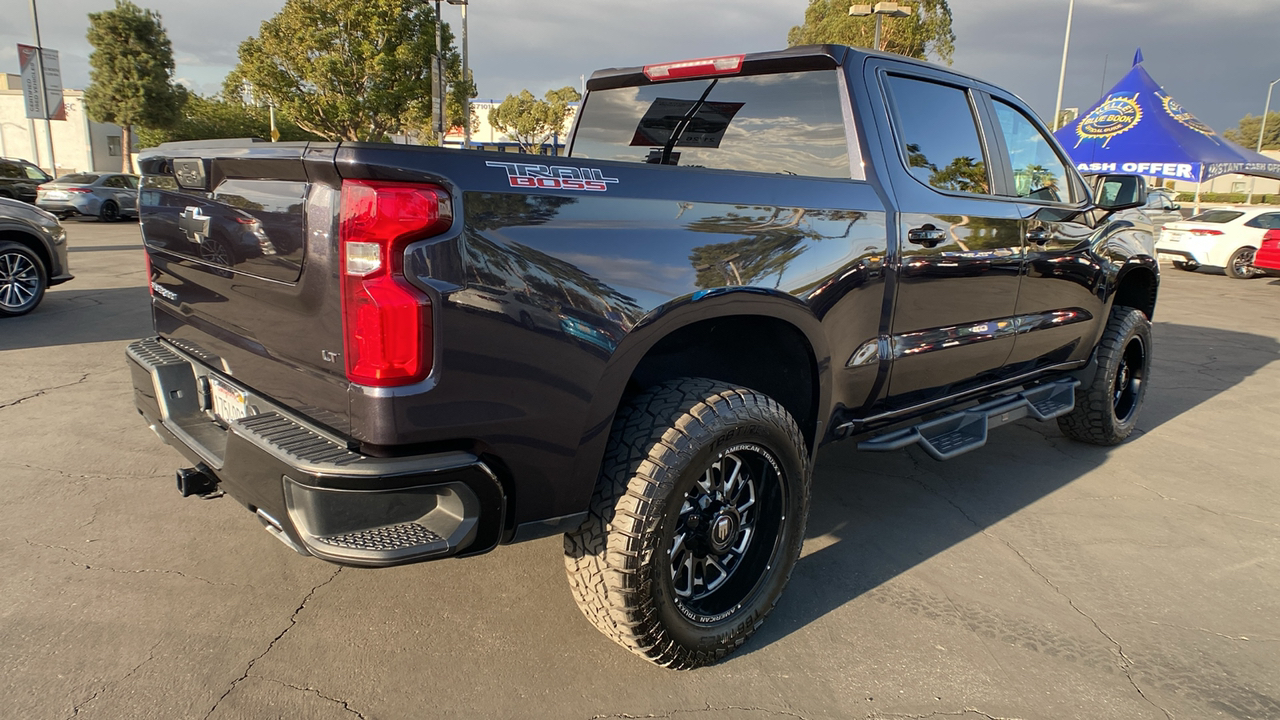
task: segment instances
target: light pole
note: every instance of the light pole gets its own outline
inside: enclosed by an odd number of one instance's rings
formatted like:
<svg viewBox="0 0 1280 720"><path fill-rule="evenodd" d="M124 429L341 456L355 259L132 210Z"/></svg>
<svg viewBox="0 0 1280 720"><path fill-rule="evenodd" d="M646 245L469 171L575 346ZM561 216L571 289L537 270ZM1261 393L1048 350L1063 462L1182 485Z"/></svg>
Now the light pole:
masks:
<svg viewBox="0 0 1280 720"><path fill-rule="evenodd" d="M882 17L886 16L893 17L906 17L912 15L912 8L908 6L901 6L896 2L879 2L874 5L851 5L849 9L849 16L861 17L875 15L874 50L881 51L881 43Z"/></svg>
<svg viewBox="0 0 1280 720"><path fill-rule="evenodd" d="M1069 0L1068 14L1060 74L1054 117L1053 126L1054 131L1058 130L1060 126L1060 119L1064 84L1074 5L1074 0Z"/></svg>
<svg viewBox="0 0 1280 720"><path fill-rule="evenodd" d="M36 0L31 0L30 6L35 37L38 84L40 104L44 118L45 136L45 142L49 159L50 172L54 177L58 176L53 146L49 116L48 95L45 85L44 60L43 55L44 50L41 43L37 11ZM38 151L32 136L32 150L38 162ZM128 153L127 149L123 152ZM125 158L129 157L126 153Z"/></svg>
<svg viewBox="0 0 1280 720"><path fill-rule="evenodd" d="M464 94L463 105L463 126L464 130L463 149L469 149L471 136L469 103L470 103L467 27L467 12L468 0L447 0L448 4L460 6L462 25L462 81L467 90Z"/></svg>
<svg viewBox="0 0 1280 720"><path fill-rule="evenodd" d="M1261 153L1264 136L1267 122L1272 91L1277 83L1280 83L1280 77L1269 84L1266 102L1264 108L1264 112L1261 121L1256 149L1256 152ZM1251 176L1250 181L1250 187L1247 199L1246 204L1251 204L1256 176Z"/></svg>

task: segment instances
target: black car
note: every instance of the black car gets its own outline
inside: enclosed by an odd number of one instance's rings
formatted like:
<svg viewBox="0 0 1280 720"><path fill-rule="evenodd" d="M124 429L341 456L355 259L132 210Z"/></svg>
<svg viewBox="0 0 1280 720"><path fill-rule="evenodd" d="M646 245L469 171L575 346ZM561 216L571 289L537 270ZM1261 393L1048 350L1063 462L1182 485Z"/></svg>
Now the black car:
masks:
<svg viewBox="0 0 1280 720"><path fill-rule="evenodd" d="M34 203L37 195L38 186L53 179L37 166L25 160L20 159L0 158L0 198L23 200L30 203Z"/></svg>
<svg viewBox="0 0 1280 720"><path fill-rule="evenodd" d="M12 199L0 198L0 318L19 316L30 312L40 303L47 287L71 280L65 231L55 216L32 206Z"/></svg>

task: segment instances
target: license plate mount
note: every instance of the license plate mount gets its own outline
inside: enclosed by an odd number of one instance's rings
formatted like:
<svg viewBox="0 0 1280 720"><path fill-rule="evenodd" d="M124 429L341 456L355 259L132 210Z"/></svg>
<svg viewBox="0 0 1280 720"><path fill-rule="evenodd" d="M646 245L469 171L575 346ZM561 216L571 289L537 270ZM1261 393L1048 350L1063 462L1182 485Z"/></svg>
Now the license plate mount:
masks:
<svg viewBox="0 0 1280 720"><path fill-rule="evenodd" d="M248 412L247 403L247 393L239 388L223 380L210 376L210 385L214 417L226 424L247 416Z"/></svg>

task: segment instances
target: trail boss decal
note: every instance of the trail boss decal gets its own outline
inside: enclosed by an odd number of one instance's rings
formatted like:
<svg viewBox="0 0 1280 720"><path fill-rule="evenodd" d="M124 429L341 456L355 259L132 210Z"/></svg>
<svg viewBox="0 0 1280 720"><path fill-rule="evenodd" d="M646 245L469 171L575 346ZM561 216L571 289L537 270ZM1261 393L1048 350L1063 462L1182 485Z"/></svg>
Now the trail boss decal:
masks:
<svg viewBox="0 0 1280 720"><path fill-rule="evenodd" d="M607 190L610 183L618 183L619 179L605 177L600 169L579 168L564 166L553 166L525 163L515 163L488 161L487 166L505 169L511 187L556 190L568 190L602 192Z"/></svg>

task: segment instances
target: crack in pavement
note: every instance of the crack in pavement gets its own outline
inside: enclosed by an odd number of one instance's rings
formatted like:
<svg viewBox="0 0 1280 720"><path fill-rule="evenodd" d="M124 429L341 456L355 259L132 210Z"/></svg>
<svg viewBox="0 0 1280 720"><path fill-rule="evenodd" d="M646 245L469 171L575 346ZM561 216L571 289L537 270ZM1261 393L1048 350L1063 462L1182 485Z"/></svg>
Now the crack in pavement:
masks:
<svg viewBox="0 0 1280 720"><path fill-rule="evenodd" d="M206 714L203 720L207 720L212 715L223 700L242 682L247 679L252 668L257 662L270 653L275 646L298 622L298 616L317 591L335 580L344 568L338 567L328 579L311 588L289 618L289 625L270 641L267 647L262 653L250 660L241 676L235 679L214 704Z"/></svg>
<svg viewBox="0 0 1280 720"><path fill-rule="evenodd" d="M67 720L77 717L83 708L95 701L100 695L108 690L113 685L117 685L127 680L145 665L149 662L154 659L154 651L158 648L162 641L158 641L147 651L147 657L121 677L120 679L106 685L100 689L93 692L91 697L73 706L72 714L68 716Z"/></svg>
<svg viewBox="0 0 1280 720"><path fill-rule="evenodd" d="M93 373L83 373L79 380L73 382L41 389L35 393L4 404L0 404L0 409L16 406L27 400L42 396L53 391L70 387L84 383Z"/></svg>
<svg viewBox="0 0 1280 720"><path fill-rule="evenodd" d="M1171 496L1168 496L1152 488L1135 481L1130 481L1134 484L1156 495L1162 499L1195 508L1205 512L1216 516L1233 518L1259 524L1280 527L1280 524L1275 523L1267 520L1260 520L1227 512L1217 511L1196 503L1179 499Z"/></svg>
<svg viewBox="0 0 1280 720"><path fill-rule="evenodd" d="M713 706L708 702L704 708L692 709L678 709L662 714L655 714L635 715L626 713L600 714L591 716L590 720L659 720L672 718L679 714L692 714L735 710L762 713L774 716L796 718L800 720L806 720L804 716L793 712L782 710L773 710L766 708L730 705L724 706Z"/></svg>
<svg viewBox="0 0 1280 720"><path fill-rule="evenodd" d="M319 698L341 705L344 710L346 710L362 720L367 720L364 714L350 707L349 703L343 700L325 695L315 688L298 686L273 678L262 676L255 676L255 678L274 683L296 690L303 692L315 694Z"/></svg>
<svg viewBox="0 0 1280 720"><path fill-rule="evenodd" d="M251 587L253 586L216 582L200 576L185 573L179 570L146 568L133 570L125 570L106 565L97 564L93 565L66 558L66 562L74 566L89 570L107 571L119 574L142 574L149 573L171 575L176 575L188 579L196 580L212 586L231 587ZM63 551L81 558L81 553L63 546L40 543L24 538L25 542L30 546Z"/></svg>
<svg viewBox="0 0 1280 720"><path fill-rule="evenodd" d="M1003 544L1023 562L1029 570L1062 597L1075 612L1090 623L1103 637L1113 645L1120 659L1118 665L1133 688L1143 700L1162 712L1170 720L1174 720L1174 716L1169 711L1153 701L1137 684L1131 672L1133 661L1126 654L1121 644L1110 634L1103 629L1098 622L1076 604L1073 599L1037 567L1019 550L1010 542L990 532L988 528L982 526L957 503L917 478L913 478L923 489L946 502L977 528L981 534Z"/></svg>

